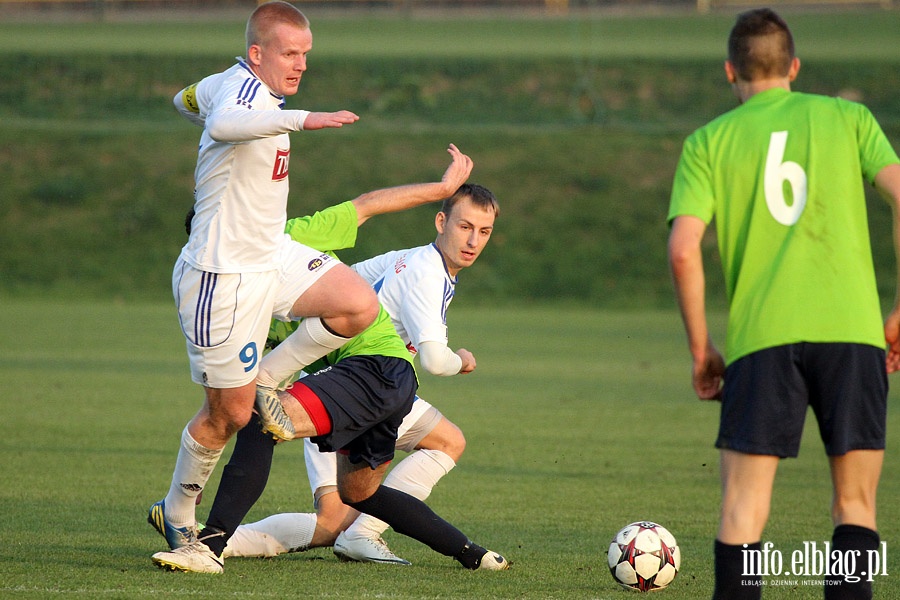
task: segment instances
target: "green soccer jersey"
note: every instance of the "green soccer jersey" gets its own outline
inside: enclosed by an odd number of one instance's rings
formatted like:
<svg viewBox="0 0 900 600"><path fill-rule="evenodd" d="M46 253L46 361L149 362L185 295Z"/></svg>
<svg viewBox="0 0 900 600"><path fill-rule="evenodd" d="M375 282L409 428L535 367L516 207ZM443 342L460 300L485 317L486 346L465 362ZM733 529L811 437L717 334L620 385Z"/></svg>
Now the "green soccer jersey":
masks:
<svg viewBox="0 0 900 600"><path fill-rule="evenodd" d="M338 250L354 247L357 239L358 225L358 216L355 208L351 200L327 208L312 215L287 220L285 231L292 239L316 250L332 253Z"/></svg>
<svg viewBox="0 0 900 600"><path fill-rule="evenodd" d="M761 349L797 342L848 342L884 347L880 308L873 269L862 178L871 183L883 167L900 161L871 113L862 105L848 101L776 88L752 96L747 102L707 124L686 139L674 180L668 219L690 214L710 223L714 217L730 306L725 356L728 363Z"/></svg>
<svg viewBox="0 0 900 600"><path fill-rule="evenodd" d="M310 216L292 219L287 222L285 231L295 240L317 250L332 253L332 251L351 247L355 244L358 227L358 215L351 201L324 209ZM405 359L412 364L413 359L403 340L399 337L389 315L382 306L374 322L364 331L352 338L345 344L308 368L312 372L324 366L335 363L350 356L369 355L390 356ZM297 322L287 323L274 320L270 328L268 345L275 345L296 329Z"/></svg>

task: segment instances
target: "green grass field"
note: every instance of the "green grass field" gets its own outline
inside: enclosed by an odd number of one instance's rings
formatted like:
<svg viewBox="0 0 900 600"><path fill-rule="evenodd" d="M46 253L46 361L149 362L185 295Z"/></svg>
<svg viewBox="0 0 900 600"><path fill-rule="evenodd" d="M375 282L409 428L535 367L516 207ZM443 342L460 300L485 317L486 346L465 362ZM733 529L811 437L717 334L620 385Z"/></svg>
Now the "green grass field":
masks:
<svg viewBox="0 0 900 600"><path fill-rule="evenodd" d="M509 556L514 566L505 573L471 573L415 542L390 532L386 536L394 550L415 563L409 568L341 563L325 549L268 560L231 559L222 577L162 572L148 558L163 542L145 521L147 508L167 490L181 429L199 406L200 392L189 380L182 341L170 305L29 303L4 301L0 317L0 384L2 388L0 520L0 598L253 598L280 595L331 598L442 598L615 599L629 597L613 583L604 563L607 542L621 526L638 519L656 519L675 533L683 552L682 572L661 598L694 600L711 593L711 548L718 497L717 455L712 446L718 408L693 399L689 386L689 364L677 315L669 312L606 312L544 308L516 309L455 306L450 311L451 342L474 350L480 366L472 376L446 379L423 378L421 391L466 432L469 446L460 464L436 489L428 503L478 541ZM782 463L771 519L765 538L787 554L807 542L830 539L826 465L815 430L808 428L800 458ZM312 508L299 445L279 448L270 485L250 517ZM889 574L895 575L900 534L900 466L894 458L886 464L881 492L881 534L888 544ZM819 598L815 589L803 587L769 589L769 598ZM877 581L879 598L893 598L890 576ZM888 425L892 438L900 423L894 395ZM205 518L218 477L217 471L198 514Z"/></svg>

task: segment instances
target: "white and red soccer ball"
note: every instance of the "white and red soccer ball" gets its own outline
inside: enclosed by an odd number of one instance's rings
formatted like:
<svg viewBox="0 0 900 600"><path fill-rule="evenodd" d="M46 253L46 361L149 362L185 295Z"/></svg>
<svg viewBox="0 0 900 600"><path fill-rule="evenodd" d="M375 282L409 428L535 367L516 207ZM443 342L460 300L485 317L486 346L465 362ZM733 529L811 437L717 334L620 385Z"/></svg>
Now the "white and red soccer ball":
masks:
<svg viewBox="0 0 900 600"><path fill-rule="evenodd" d="M643 592L663 589L671 583L679 571L681 559L680 549L673 535L661 525L648 521L642 521L628 524L618 532L611 542L608 551L608 566L615 581L625 588Z"/></svg>

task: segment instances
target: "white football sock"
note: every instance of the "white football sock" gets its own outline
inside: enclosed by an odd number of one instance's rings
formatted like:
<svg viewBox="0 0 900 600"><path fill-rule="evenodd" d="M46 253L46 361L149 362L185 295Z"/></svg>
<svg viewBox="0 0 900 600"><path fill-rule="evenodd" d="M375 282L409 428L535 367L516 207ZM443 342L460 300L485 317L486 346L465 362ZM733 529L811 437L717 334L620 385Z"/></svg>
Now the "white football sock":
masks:
<svg viewBox="0 0 900 600"><path fill-rule="evenodd" d="M320 318L315 317L302 320L297 329L276 347L262 358L256 382L262 386L277 389L302 369L323 356L345 344L350 339L335 334L328 330Z"/></svg>
<svg viewBox="0 0 900 600"><path fill-rule="evenodd" d="M423 501L428 498L433 488L443 476L455 467L455 461L447 454L437 450L421 449L409 455L393 468L382 483L388 487L405 492ZM344 533L347 538L362 537L373 539L377 538L388 528L388 524L376 518L366 514L361 514Z"/></svg>
<svg viewBox="0 0 900 600"><path fill-rule="evenodd" d="M194 526L196 521L195 509L197 497L204 488L224 449L210 449L203 446L193 439L186 426L182 434L180 447L169 491L165 499L165 517L174 527Z"/></svg>
<svg viewBox="0 0 900 600"><path fill-rule="evenodd" d="M289 552L296 552L306 550L311 542L316 528L317 516L313 513L284 513L273 515L257 522L239 526L228 542L223 553L223 558L234 557L272 557Z"/></svg>

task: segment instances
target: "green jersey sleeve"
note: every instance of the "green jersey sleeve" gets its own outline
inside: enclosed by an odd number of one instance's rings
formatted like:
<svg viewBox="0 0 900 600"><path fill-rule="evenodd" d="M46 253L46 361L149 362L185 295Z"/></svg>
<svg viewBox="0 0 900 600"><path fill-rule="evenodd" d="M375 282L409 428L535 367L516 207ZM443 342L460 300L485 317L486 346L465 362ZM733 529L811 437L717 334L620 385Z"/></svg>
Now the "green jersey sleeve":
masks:
<svg viewBox="0 0 900 600"><path fill-rule="evenodd" d="M285 232L294 240L316 250L330 252L353 247L356 243L358 227L358 216L352 201L348 201L317 212L312 215L292 219L287 222Z"/></svg>
<svg viewBox="0 0 900 600"><path fill-rule="evenodd" d="M846 102L848 108L857 110L860 114L856 121L860 124L858 129L860 156L862 175L869 184L874 184L875 177L883 168L891 164L900 163L897 155L879 124L866 106L854 103Z"/></svg>
<svg viewBox="0 0 900 600"><path fill-rule="evenodd" d="M710 167L710 161L706 153L706 146L701 139L705 132L699 131L689 136L684 143L674 178L669 213L667 219L669 223L678 216L688 215L697 217L709 224L715 212L714 193L712 182L714 181Z"/></svg>

